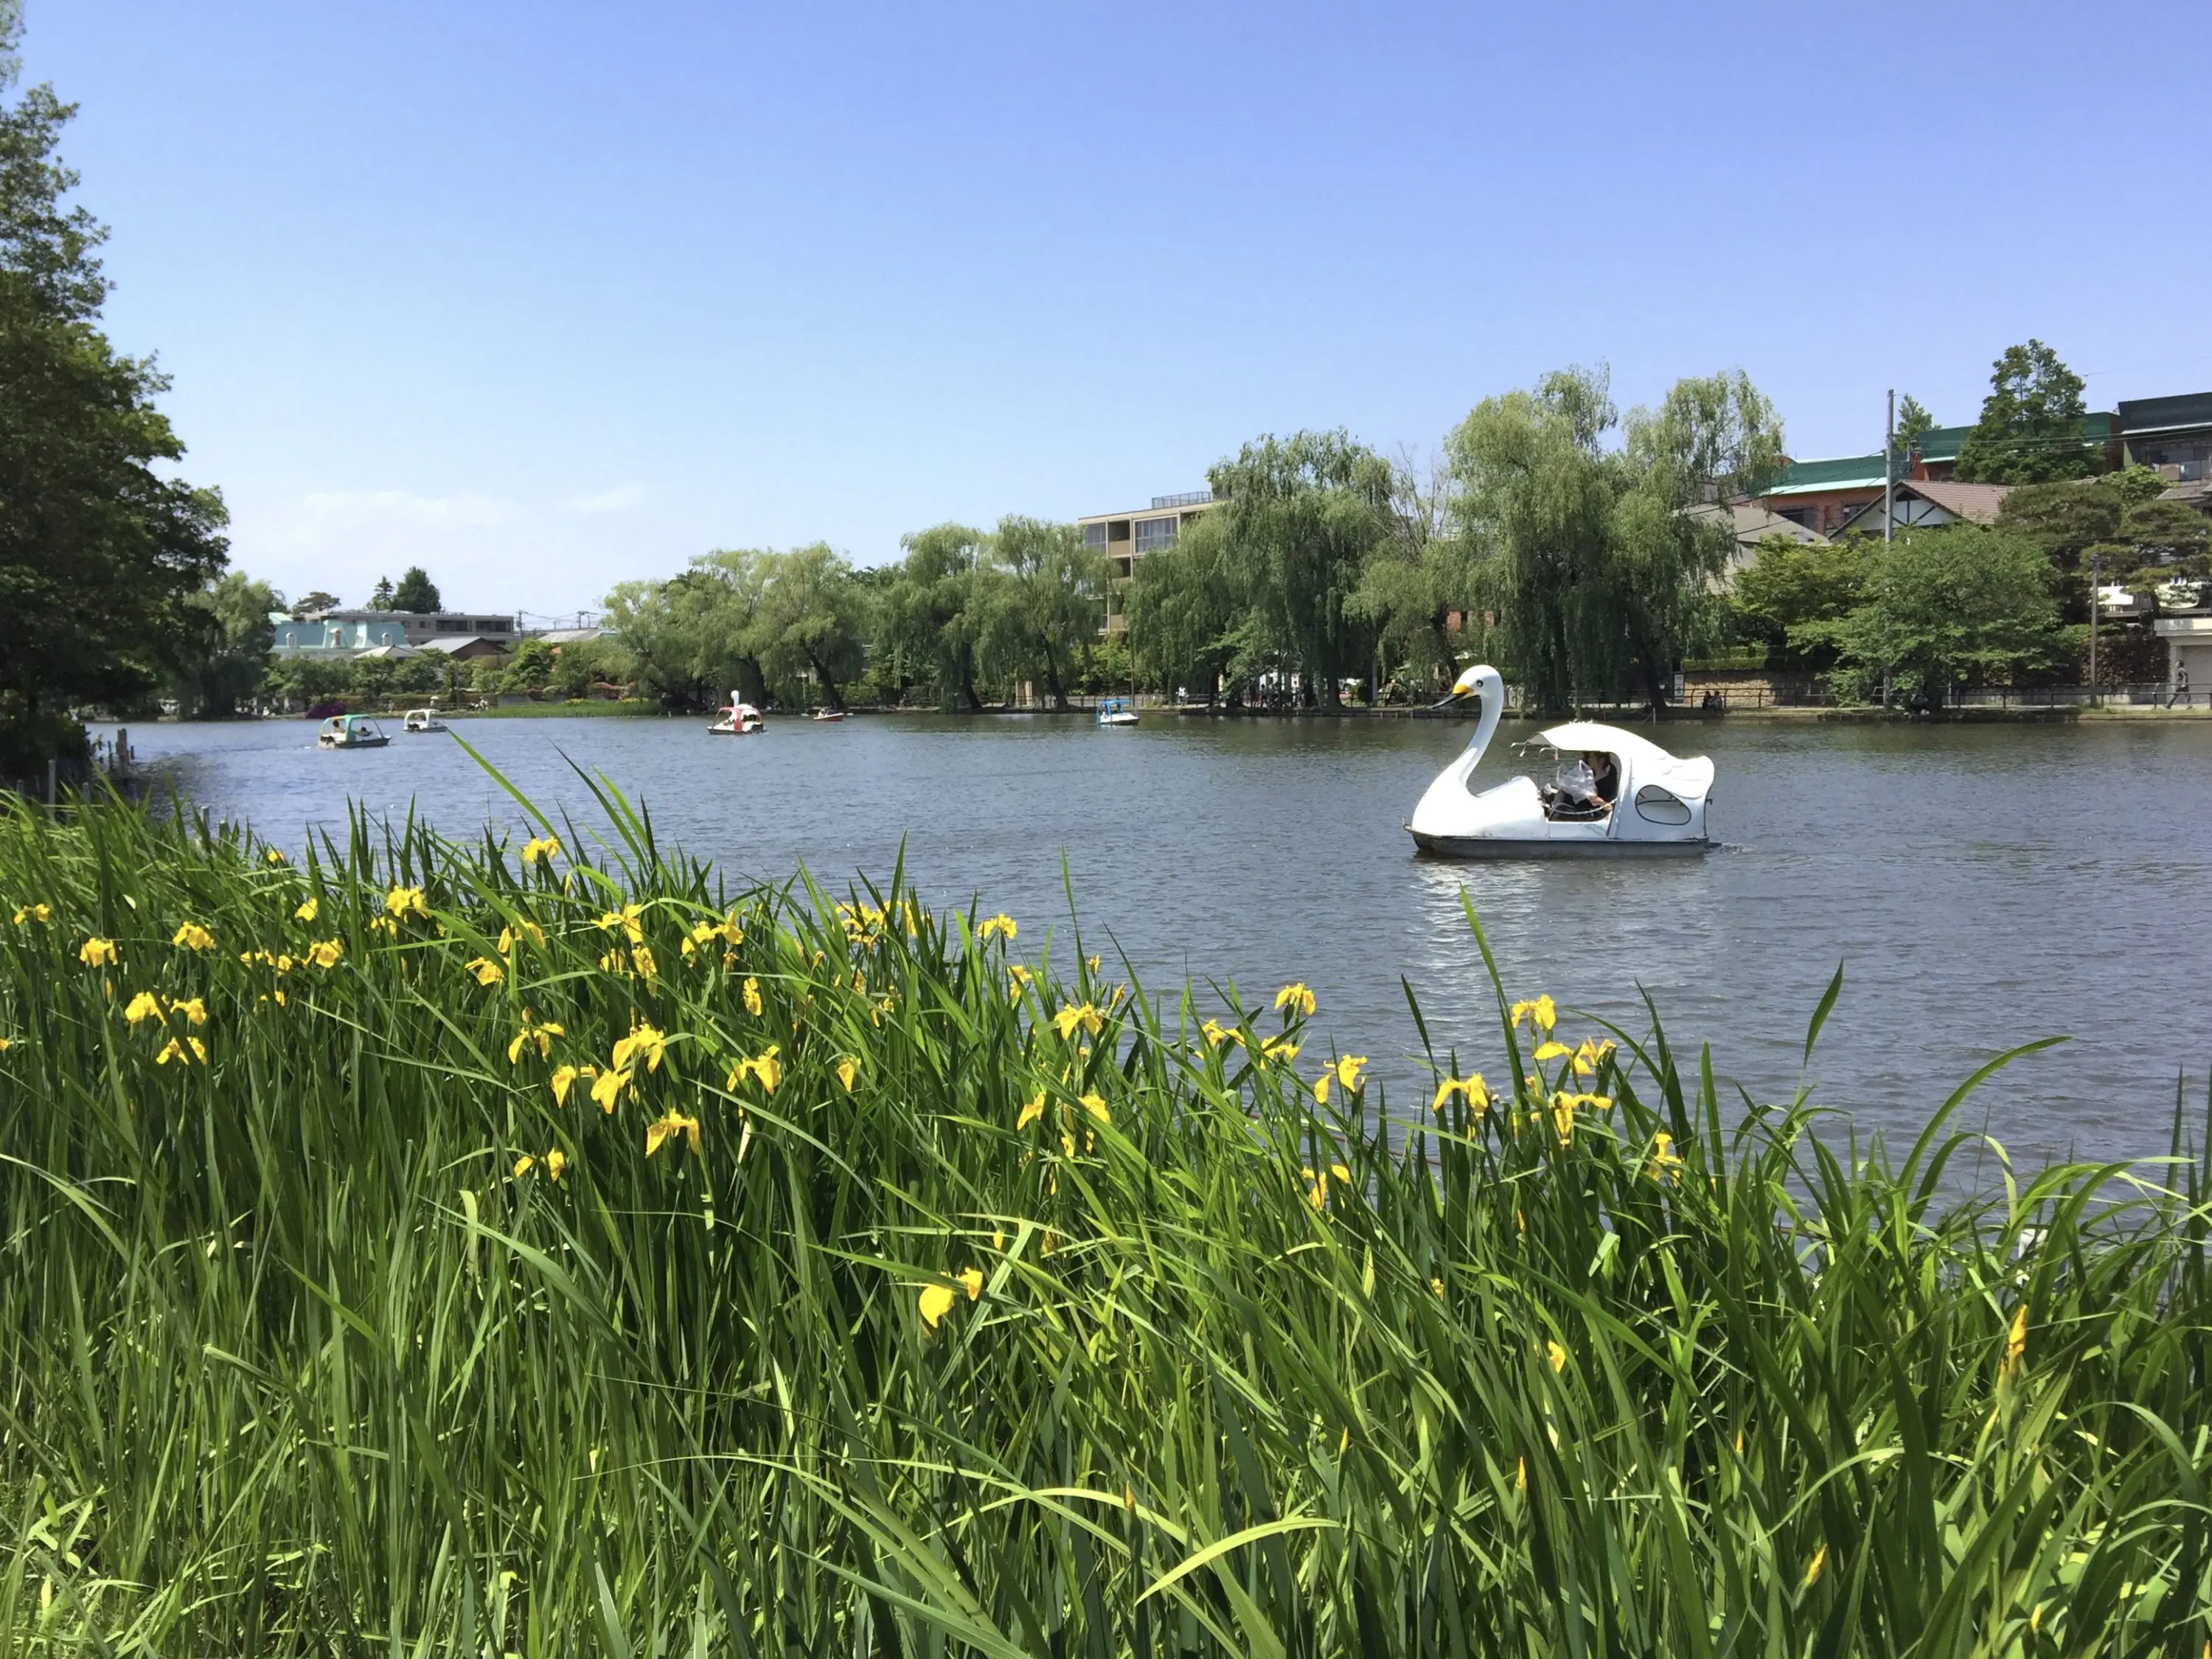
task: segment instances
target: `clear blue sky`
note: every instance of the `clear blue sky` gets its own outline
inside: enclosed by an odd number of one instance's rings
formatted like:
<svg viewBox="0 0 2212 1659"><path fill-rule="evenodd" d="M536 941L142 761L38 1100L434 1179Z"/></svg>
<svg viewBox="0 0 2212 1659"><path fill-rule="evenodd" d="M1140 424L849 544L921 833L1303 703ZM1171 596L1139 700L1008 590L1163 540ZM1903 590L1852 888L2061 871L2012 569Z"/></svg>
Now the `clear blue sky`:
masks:
<svg viewBox="0 0 2212 1659"><path fill-rule="evenodd" d="M1972 419L1998 350L2036 334L2087 377L2091 404L2212 387L2206 296L2212 229L2198 208L2210 110L2194 10L2079 6L1011 5L768 6L225 0L29 0L25 72L82 105L66 145L85 203L112 224L110 333L125 350L160 352L193 480L220 485L233 507L234 562L295 594L319 586L357 604L377 574L423 562L454 604L556 611L593 605L617 579L667 574L707 548L829 541L863 564L893 557L903 531L1018 512L1067 519L1200 485L1207 465L1259 432L1340 424L1381 448L1428 450L1479 399L1566 363L1609 362L1621 405L1655 399L1676 376L1741 365L1778 403L1801 457L1875 447L1886 387L1913 392L1947 423Z"/></svg>

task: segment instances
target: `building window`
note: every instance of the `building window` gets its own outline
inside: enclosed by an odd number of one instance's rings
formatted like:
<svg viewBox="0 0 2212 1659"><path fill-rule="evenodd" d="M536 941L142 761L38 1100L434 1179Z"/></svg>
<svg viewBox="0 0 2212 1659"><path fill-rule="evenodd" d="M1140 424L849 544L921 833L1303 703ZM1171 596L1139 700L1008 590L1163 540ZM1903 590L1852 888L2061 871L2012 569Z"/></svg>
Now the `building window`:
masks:
<svg viewBox="0 0 2212 1659"><path fill-rule="evenodd" d="M1083 527L1083 538L1085 547L1096 550L1102 550L1106 546L1108 538L1108 526L1103 522L1086 524Z"/></svg>
<svg viewBox="0 0 2212 1659"><path fill-rule="evenodd" d="M1167 547L1176 539L1178 526L1176 518L1170 516L1138 520L1135 525L1135 551L1139 556Z"/></svg>

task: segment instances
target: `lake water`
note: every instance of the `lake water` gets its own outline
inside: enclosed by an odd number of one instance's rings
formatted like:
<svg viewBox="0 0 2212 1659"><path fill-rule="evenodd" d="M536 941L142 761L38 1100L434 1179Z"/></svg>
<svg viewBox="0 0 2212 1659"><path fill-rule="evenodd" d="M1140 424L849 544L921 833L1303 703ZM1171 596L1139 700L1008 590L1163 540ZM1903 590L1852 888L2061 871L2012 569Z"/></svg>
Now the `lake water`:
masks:
<svg viewBox="0 0 2212 1659"><path fill-rule="evenodd" d="M1839 961L1847 983L1813 1061L1817 1098L1900 1144L1979 1063L2005 1048L2054 1033L2074 1040L2017 1062L1985 1087L1964 1121L1998 1138L2022 1169L2057 1158L2152 1156L2165 1150L2179 1073L2201 1123L2212 1036L2206 1018L2208 883L2212 883L2212 721L1946 728L1729 723L1668 727L1668 746L1715 758L1714 854L1687 860L1463 865L1418 858L1401 825L1423 787L1470 735L1467 725L1413 720L1180 719L1161 714L1133 730L1098 730L1082 717L857 717L839 726L778 720L757 738L708 738L702 720L551 719L462 722L460 732L550 812L592 820L591 797L568 763L605 775L650 809L659 836L735 872L781 880L802 864L836 890L857 871L886 881L901 849L927 898L1014 914L1024 951L1069 948L1063 858L1087 949L1123 953L1152 992L1234 981L1251 1003L1291 979L1316 988L1322 1028L1346 1050L1370 1054L1400 1116L1426 1097L1400 976L1413 984L1436 1040L1497 1071L1494 1012L1459 896L1470 895L1516 995L1536 994L1644 1030L1638 987L1649 989L1678 1048L1711 1042L1718 1071L1765 1101L1796 1087L1806 1024ZM516 818L510 802L450 737L398 735L384 751L321 753L304 721L133 727L132 744L199 804L295 848L312 829L342 830L349 798L386 814L414 809L451 833ZM1520 769L1507 725L1481 769L1492 779Z"/></svg>

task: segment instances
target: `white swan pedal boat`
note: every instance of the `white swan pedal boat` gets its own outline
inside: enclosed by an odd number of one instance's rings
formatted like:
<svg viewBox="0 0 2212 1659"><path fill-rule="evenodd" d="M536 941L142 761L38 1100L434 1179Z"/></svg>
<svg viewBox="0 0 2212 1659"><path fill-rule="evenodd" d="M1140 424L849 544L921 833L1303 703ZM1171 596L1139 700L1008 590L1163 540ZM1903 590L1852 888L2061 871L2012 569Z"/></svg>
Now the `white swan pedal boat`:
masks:
<svg viewBox="0 0 2212 1659"><path fill-rule="evenodd" d="M717 710L718 719L707 728L710 734L726 735L742 735L759 732L764 729L764 717L758 708L733 695L732 703Z"/></svg>
<svg viewBox="0 0 2212 1659"><path fill-rule="evenodd" d="M1705 817L1715 775L1711 759L1676 757L1637 733L1595 721L1570 721L1542 731L1532 744L1554 751L1559 781L1540 785L1526 774L1475 793L1470 781L1503 716L1504 684L1498 670L1483 665L1462 674L1446 703L1473 697L1478 711L1477 730L1463 751L1437 775L1418 802L1406 827L1423 852L1453 858L1632 857L1690 856L1710 850Z"/></svg>

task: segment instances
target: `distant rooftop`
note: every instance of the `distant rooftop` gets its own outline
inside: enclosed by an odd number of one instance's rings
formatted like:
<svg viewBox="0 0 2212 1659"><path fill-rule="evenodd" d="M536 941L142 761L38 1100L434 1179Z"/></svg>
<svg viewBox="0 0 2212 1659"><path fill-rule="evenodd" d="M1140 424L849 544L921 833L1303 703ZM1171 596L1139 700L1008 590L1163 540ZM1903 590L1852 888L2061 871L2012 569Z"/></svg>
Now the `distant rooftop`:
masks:
<svg viewBox="0 0 2212 1659"><path fill-rule="evenodd" d="M1152 497L1151 508L1157 509L1182 507L1211 502L1213 499L1212 491L1209 489Z"/></svg>

